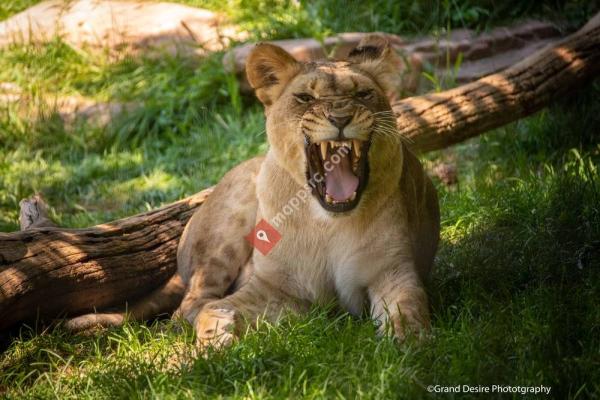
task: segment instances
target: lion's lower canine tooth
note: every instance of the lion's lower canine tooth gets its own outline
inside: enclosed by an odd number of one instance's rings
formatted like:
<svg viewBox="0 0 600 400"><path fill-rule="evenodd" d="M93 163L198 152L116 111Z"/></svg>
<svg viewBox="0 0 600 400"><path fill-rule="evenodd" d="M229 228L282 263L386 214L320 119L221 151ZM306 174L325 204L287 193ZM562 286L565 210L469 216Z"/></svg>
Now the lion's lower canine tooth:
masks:
<svg viewBox="0 0 600 400"><path fill-rule="evenodd" d="M326 200L328 203L332 203L333 202L333 198L329 195L326 194Z"/></svg>
<svg viewBox="0 0 600 400"><path fill-rule="evenodd" d="M356 157L360 157L361 145L361 144L359 140L353 140L353 146L352 146L354 154Z"/></svg>
<svg viewBox="0 0 600 400"><path fill-rule="evenodd" d="M354 192L351 196L349 200L349 201L353 201L356 197L356 192Z"/></svg>
<svg viewBox="0 0 600 400"><path fill-rule="evenodd" d="M324 159L325 161L327 157L328 143L328 142L324 141L320 143L320 149L323 161Z"/></svg>

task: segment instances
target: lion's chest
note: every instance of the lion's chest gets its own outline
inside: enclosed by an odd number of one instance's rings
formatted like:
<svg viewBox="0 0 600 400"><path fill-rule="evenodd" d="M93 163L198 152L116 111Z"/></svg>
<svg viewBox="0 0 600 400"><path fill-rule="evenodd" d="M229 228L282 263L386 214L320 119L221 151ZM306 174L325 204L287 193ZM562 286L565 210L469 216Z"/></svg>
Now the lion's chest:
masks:
<svg viewBox="0 0 600 400"><path fill-rule="evenodd" d="M256 252L253 258L256 272L276 283L281 284L282 289L297 297L317 303L322 303L337 299L345 309L353 313L360 313L366 301L367 289L382 272L397 262L398 249L402 243L401 222L385 207L381 207L381 211L365 217L357 213L337 218L327 214L309 192L296 185L277 168L265 168L264 164L256 184L259 203L257 220L263 219L274 226L282 237L266 256Z"/></svg>
<svg viewBox="0 0 600 400"><path fill-rule="evenodd" d="M280 228L281 239L267 256L255 256L256 268L265 273L283 275L289 288L296 296L318 303L325 303L335 299L348 311L354 314L360 314L367 300L367 288L382 271L394 261L388 253L390 243L386 243L390 238L375 233L370 225L356 230L345 226L312 226L306 221L302 224L286 224Z"/></svg>

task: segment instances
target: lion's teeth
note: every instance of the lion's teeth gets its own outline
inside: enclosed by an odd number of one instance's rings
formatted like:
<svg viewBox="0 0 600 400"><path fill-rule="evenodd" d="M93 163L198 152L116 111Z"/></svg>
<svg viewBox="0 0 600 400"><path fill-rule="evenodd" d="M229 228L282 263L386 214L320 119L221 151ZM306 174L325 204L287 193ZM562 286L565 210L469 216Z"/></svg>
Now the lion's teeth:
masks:
<svg viewBox="0 0 600 400"><path fill-rule="evenodd" d="M353 193L350 198L349 201L353 201L356 197L356 192L353 192Z"/></svg>
<svg viewBox="0 0 600 400"><path fill-rule="evenodd" d="M325 197L327 202L329 203L333 203L334 201L332 197L329 195L327 193Z"/></svg>
<svg viewBox="0 0 600 400"><path fill-rule="evenodd" d="M354 154L356 157L360 157L361 148L361 144L359 140L352 140L352 144L353 143L352 147Z"/></svg>
<svg viewBox="0 0 600 400"><path fill-rule="evenodd" d="M347 147L351 147L351 142L349 141L329 141L330 145L334 148L339 147L343 147L343 146Z"/></svg>
<svg viewBox="0 0 600 400"><path fill-rule="evenodd" d="M326 141L324 141L320 143L320 149L322 157L322 160L326 160L327 158L328 142Z"/></svg>

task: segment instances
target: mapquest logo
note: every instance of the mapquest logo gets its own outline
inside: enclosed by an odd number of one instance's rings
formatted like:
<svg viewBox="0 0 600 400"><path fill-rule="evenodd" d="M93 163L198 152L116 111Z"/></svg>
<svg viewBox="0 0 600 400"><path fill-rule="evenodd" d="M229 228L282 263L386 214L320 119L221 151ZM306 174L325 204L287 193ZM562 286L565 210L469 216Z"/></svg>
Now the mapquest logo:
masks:
<svg viewBox="0 0 600 400"><path fill-rule="evenodd" d="M279 241L281 237L280 233L271 225L263 219L261 219L250 233L245 238L250 244L264 255L266 256Z"/></svg>

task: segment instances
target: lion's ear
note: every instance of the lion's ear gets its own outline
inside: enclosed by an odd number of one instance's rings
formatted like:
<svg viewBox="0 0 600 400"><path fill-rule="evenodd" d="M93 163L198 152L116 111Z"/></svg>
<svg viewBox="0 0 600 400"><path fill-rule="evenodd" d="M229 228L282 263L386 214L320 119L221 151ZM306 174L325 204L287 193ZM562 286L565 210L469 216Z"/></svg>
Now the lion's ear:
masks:
<svg viewBox="0 0 600 400"><path fill-rule="evenodd" d="M378 82L385 92L393 92L397 90L400 82L400 74L399 70L401 59L390 46L388 40L380 35L374 34L363 38L356 48L349 53L348 60L356 65L361 69L368 73Z"/></svg>
<svg viewBox="0 0 600 400"><path fill-rule="evenodd" d="M300 70L300 64L288 53L280 47L273 45L264 43L260 43L253 49L246 62L246 70L249 83L255 90L257 96L262 103L268 106L275 102L287 84Z"/></svg>

